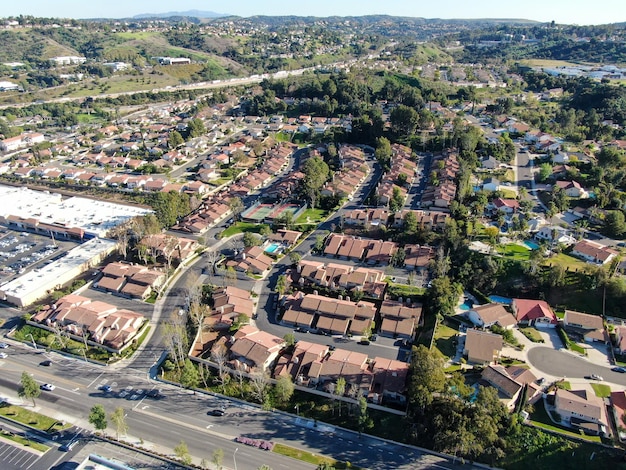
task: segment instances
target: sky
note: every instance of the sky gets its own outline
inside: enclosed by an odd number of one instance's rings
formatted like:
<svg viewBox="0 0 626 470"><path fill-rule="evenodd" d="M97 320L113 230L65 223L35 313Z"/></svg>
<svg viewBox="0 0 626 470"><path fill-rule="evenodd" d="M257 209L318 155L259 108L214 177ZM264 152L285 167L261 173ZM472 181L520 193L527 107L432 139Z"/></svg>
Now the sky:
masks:
<svg viewBox="0 0 626 470"><path fill-rule="evenodd" d="M575 24L584 25L626 22L626 2L622 0L524 0L519 2L508 0L327 0L300 1L274 0L234 0L226 1L204 0L114 0L101 1L87 0L24 0L18 1L2 0L0 7L0 17L27 15L39 17L94 18L125 18L144 13L161 13L175 11L200 10L241 16L266 15L271 16L286 15L309 16L357 16L377 14L431 18L521 18L545 22L554 21L559 24Z"/></svg>

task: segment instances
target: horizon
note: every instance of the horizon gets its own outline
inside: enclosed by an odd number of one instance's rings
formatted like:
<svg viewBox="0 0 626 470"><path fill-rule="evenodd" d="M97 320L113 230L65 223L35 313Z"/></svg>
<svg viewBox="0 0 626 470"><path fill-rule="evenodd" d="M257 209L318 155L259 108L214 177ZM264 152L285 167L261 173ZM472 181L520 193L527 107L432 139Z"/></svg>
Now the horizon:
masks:
<svg viewBox="0 0 626 470"><path fill-rule="evenodd" d="M449 20L496 20L515 19L547 23L553 21L558 24L597 25L626 22L626 14L621 0L601 0L591 3L585 0L554 0L548 4L542 0L529 0L522 5L504 3L495 5L485 1L467 2L463 0L447 0L429 5L408 4L403 0L389 0L383 3L371 0L345 0L341 2L321 0L313 4L299 5L287 5L277 0L234 0L227 5L209 0L181 0L174 6L171 2L163 0L136 0L129 5L128 1L114 0L101 4L77 0L25 0L16 4L4 4L0 6L0 17L16 17L20 15L38 17L88 19L128 19L138 15L152 14L159 15L170 12L209 11L224 15L244 17L259 16L288 16L325 18L330 17L354 17L378 15ZM623 18L615 18L616 11L624 11Z"/></svg>

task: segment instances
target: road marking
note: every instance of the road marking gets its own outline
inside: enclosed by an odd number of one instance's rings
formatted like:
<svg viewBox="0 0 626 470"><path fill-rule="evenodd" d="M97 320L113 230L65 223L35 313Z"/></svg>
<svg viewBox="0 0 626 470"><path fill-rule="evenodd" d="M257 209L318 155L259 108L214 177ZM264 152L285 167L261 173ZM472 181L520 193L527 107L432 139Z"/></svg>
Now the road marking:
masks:
<svg viewBox="0 0 626 470"><path fill-rule="evenodd" d="M89 388L90 387L97 381L99 380L99 378L104 374L103 372L101 373L90 383L89 383L87 387Z"/></svg>
<svg viewBox="0 0 626 470"><path fill-rule="evenodd" d="M214 425L212 424L210 424L206 426L206 429L211 429Z"/></svg>
<svg viewBox="0 0 626 470"><path fill-rule="evenodd" d="M141 408L144 409L144 410L149 408L151 406L148 405L146 405Z"/></svg>

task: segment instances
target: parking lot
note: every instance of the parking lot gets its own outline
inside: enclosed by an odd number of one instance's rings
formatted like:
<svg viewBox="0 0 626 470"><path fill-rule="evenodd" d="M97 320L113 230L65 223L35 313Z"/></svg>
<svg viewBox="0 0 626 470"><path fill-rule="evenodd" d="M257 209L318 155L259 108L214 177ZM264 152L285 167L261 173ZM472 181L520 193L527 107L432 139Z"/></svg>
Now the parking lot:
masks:
<svg viewBox="0 0 626 470"><path fill-rule="evenodd" d="M29 468L35 461L39 459L39 455L19 447L0 441L0 460L2 463L2 470L8 470Z"/></svg>
<svg viewBox="0 0 626 470"><path fill-rule="evenodd" d="M0 282L7 282L28 270L47 264L65 255L68 250L76 246L76 242L54 240L50 237L26 232L17 232L4 228L0 228Z"/></svg>

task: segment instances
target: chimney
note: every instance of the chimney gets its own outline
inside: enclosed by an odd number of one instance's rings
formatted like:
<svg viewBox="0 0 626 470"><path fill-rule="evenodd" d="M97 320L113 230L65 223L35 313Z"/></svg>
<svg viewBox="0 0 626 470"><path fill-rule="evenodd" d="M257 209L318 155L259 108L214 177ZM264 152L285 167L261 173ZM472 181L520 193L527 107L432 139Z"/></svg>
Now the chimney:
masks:
<svg viewBox="0 0 626 470"><path fill-rule="evenodd" d="M350 297L348 296L346 296L346 301L350 302L348 301L350 301Z"/></svg>

